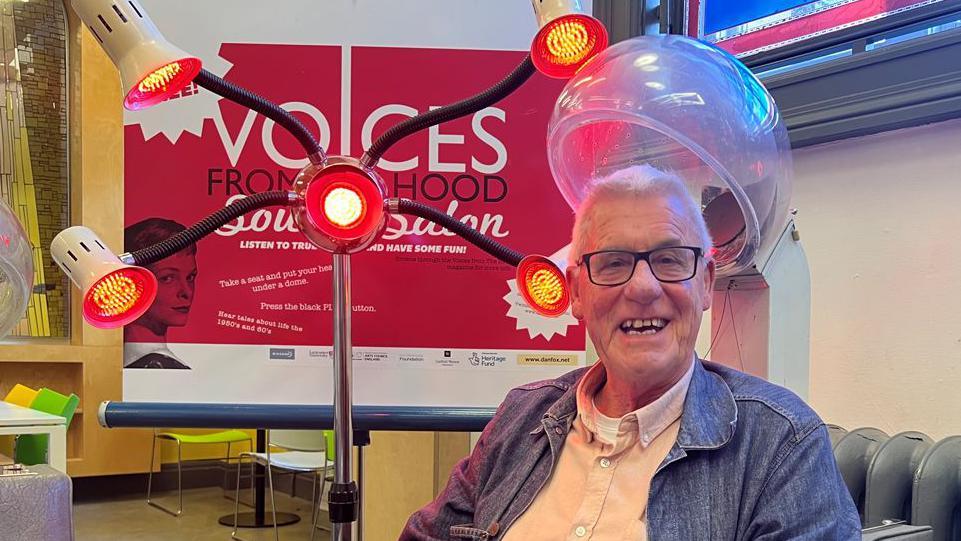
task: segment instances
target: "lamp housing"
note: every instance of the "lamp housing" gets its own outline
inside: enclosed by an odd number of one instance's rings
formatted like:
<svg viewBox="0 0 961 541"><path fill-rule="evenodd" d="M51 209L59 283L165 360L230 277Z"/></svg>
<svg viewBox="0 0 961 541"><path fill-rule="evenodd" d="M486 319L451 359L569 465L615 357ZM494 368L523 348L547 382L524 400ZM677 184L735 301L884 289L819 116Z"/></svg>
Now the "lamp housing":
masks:
<svg viewBox="0 0 961 541"><path fill-rule="evenodd" d="M386 224L387 213L385 203L387 191L383 180L370 168L364 167L358 159L335 155L322 164L311 164L301 171L294 183L294 191L298 194L299 200L294 213L297 223L303 234L313 243L328 252L345 254L363 251L379 236Z"/></svg>
<svg viewBox="0 0 961 541"><path fill-rule="evenodd" d="M133 322L148 310L157 293L157 279L148 269L123 263L102 241L91 229L81 226L73 226L56 235L51 245L51 257L83 293L83 317L92 326L100 328L115 328Z"/></svg>
<svg viewBox="0 0 961 541"><path fill-rule="evenodd" d="M608 46L608 35L605 27L601 22L587 13L580 0L531 0L534 8L540 30L535 36L531 46L531 59L538 71L550 77L564 79L572 77L585 63Z"/></svg>
<svg viewBox="0 0 961 541"><path fill-rule="evenodd" d="M124 107L130 110L138 110L160 103L178 92L192 81L202 67L201 60L176 47L165 39L142 6L135 0L73 0L71 5L120 71L124 95Z"/></svg>

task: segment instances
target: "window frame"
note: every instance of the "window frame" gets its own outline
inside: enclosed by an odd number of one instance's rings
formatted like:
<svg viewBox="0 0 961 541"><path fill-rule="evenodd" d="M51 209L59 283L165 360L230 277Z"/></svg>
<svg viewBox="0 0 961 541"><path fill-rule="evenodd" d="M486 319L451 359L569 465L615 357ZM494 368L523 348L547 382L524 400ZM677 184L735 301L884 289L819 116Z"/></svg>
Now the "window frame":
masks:
<svg viewBox="0 0 961 541"><path fill-rule="evenodd" d="M743 62L757 73L789 61L849 47L855 54L786 73L762 77L762 81L774 97L784 118L793 147L797 148L961 117L961 27L872 50L866 50L867 44L888 35L905 32L955 16L961 19L961 0L944 0L939 3L921 7L857 26L742 58ZM609 27L612 43L635 36L672 30L676 34L681 26L670 16L688 3L680 0L594 0L594 14Z"/></svg>

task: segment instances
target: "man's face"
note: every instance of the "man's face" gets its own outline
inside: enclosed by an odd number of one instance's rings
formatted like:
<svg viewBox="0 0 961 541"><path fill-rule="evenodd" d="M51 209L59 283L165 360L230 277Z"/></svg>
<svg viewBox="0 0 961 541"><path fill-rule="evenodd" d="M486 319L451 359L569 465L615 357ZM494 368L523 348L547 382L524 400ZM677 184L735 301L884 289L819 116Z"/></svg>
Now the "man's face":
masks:
<svg viewBox="0 0 961 541"><path fill-rule="evenodd" d="M714 270L713 261L706 264L699 258L695 277L680 283L662 283L655 278L646 262L639 261L632 277L626 284L610 287L596 285L590 282L585 265L568 267L568 278L571 285L574 315L585 322L589 334L610 377L627 377L651 387L673 384L687 370L694 348L703 312L710 307ZM641 252L668 246L700 246L696 231L677 196L629 196L599 201L592 209L593 222L587 234L586 252L610 249L617 249ZM663 319L667 324L654 334L629 333L631 320Z"/></svg>

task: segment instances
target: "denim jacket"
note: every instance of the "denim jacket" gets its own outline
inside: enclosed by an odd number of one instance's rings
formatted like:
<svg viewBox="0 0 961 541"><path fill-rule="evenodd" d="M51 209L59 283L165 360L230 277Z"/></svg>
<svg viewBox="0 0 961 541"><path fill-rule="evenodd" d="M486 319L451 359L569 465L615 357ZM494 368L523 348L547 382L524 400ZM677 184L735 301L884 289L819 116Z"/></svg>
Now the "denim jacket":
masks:
<svg viewBox="0 0 961 541"><path fill-rule="evenodd" d="M836 466L825 424L802 400L789 391L761 379L706 361L698 361L690 384L675 445L658 468L651 482L647 512L648 539L654 540L860 540L860 523L856 508ZM576 385L586 370L582 368L555 379L528 384L511 390L479 440L473 453L454 468L447 486L434 502L412 515L400 537L404 540L466 539L498 540L527 508L550 477L576 414Z"/></svg>

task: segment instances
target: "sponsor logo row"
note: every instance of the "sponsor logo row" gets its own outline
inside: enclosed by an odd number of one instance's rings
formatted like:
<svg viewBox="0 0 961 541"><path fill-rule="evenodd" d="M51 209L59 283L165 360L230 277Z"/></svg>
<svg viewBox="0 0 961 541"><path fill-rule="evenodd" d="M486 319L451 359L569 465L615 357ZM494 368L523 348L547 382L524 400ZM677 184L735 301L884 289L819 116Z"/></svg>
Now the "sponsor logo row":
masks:
<svg viewBox="0 0 961 541"><path fill-rule="evenodd" d="M359 350L355 349L353 353L353 362L368 364L395 364L411 366L424 365L432 365L444 367L468 366L475 367L493 367L509 365L532 366L579 366L581 356L575 353L558 352L544 353L511 353L484 351L444 350L408 351L393 351ZM268 358L273 361L293 361L304 354L295 348L269 347ZM325 348L307 348L306 355L309 359L329 360L332 354L331 349Z"/></svg>

